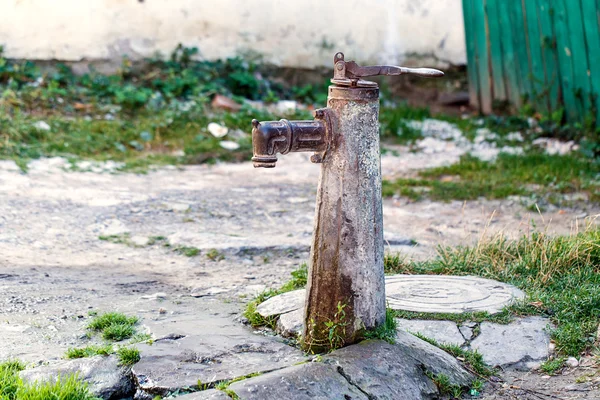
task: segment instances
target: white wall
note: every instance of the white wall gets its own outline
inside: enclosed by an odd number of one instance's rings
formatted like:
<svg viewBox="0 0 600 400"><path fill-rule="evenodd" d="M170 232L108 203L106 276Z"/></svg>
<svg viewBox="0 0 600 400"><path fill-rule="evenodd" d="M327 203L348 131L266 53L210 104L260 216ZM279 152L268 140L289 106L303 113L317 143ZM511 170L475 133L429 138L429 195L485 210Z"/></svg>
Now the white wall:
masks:
<svg viewBox="0 0 600 400"><path fill-rule="evenodd" d="M169 54L178 43L199 48L202 58L215 59L252 51L265 55L267 60L282 66L312 67L318 65L331 65L335 51L343 51L349 59L366 62L400 63L411 53L434 53L437 57L456 63L466 63L461 0L202 0L0 0L0 45L4 46L6 55L12 58L77 61L82 60L120 60L123 54L137 59L158 52Z"/></svg>

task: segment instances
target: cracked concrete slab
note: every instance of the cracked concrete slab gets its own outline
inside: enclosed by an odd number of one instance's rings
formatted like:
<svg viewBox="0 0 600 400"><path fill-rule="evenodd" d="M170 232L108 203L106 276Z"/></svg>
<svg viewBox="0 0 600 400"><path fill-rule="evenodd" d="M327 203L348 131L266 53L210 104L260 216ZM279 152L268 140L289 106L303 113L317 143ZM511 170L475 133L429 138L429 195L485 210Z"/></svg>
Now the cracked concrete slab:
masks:
<svg viewBox="0 0 600 400"><path fill-rule="evenodd" d="M419 333L427 337L435 340L439 343L453 344L460 345L464 344L465 339L454 321L418 320L397 319L397 328L406 331L414 333Z"/></svg>
<svg viewBox="0 0 600 400"><path fill-rule="evenodd" d="M131 368L142 391L153 395L165 395L183 388L197 388L199 384L209 384L250 374L266 372L290 366L307 359L300 351L277 341L277 338L253 334L240 326L238 330L231 326L226 331L208 332L192 335L176 340L165 339L151 344L138 345L142 359Z"/></svg>
<svg viewBox="0 0 600 400"><path fill-rule="evenodd" d="M336 366L315 362L295 366L231 384L228 388L237 394L241 400L280 400L284 399L305 400L366 400L370 398L347 381L337 370Z"/></svg>
<svg viewBox="0 0 600 400"><path fill-rule="evenodd" d="M471 348L479 351L483 356L485 362L490 365L520 370L528 370L537 367L548 358L550 353L549 349L550 339L547 327L550 322L545 318L535 316L521 319L507 325L484 322L480 324L481 334L471 342Z"/></svg>

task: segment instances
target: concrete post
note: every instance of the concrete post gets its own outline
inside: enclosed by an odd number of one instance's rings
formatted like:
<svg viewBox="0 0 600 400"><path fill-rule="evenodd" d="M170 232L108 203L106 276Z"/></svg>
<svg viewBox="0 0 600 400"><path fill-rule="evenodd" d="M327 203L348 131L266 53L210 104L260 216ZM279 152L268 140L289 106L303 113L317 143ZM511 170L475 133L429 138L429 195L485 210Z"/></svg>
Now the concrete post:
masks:
<svg viewBox="0 0 600 400"><path fill-rule="evenodd" d="M385 292L383 262L383 232L378 114L379 110L379 91L377 87L366 88L333 86L329 87L328 106L333 124L330 148L323 157L316 203L316 208L305 311L303 342L305 350L316 352L356 342L363 330L374 328L385 321Z"/></svg>

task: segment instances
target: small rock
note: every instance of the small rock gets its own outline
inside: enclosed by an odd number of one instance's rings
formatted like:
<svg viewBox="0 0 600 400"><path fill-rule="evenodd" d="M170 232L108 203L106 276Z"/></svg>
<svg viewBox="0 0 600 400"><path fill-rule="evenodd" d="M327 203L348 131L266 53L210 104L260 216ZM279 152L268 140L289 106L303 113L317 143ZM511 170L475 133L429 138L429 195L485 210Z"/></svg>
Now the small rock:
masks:
<svg viewBox="0 0 600 400"><path fill-rule="evenodd" d="M565 361L566 365L572 368L579 366L579 361L574 357L570 357Z"/></svg>
<svg viewBox="0 0 600 400"><path fill-rule="evenodd" d="M302 333L303 326L304 308L299 309L295 310L288 313L282 314L277 322L276 329L282 336L287 337L296 337Z"/></svg>
<svg viewBox="0 0 600 400"><path fill-rule="evenodd" d="M208 124L207 128L210 133L215 137L220 138L226 136L228 132L228 128L219 124L212 122Z"/></svg>
<svg viewBox="0 0 600 400"><path fill-rule="evenodd" d="M190 209L191 205L186 203L170 202L166 202L168 203L164 203L164 207L169 211L176 212L186 212Z"/></svg>
<svg viewBox="0 0 600 400"><path fill-rule="evenodd" d="M240 148L240 146L237 142L229 141L221 141L219 144L222 148L233 151L234 150L236 150Z"/></svg>
<svg viewBox="0 0 600 400"><path fill-rule="evenodd" d="M140 236L134 236L130 238L131 243L135 246L139 247L143 247L147 246L149 242L149 238L148 237Z"/></svg>
<svg viewBox="0 0 600 400"><path fill-rule="evenodd" d="M166 309L161 307L160 309L159 307L159 314L166 314L167 312L167 310Z"/></svg>
<svg viewBox="0 0 600 400"><path fill-rule="evenodd" d="M590 386L591 386L589 382L584 382L586 383L578 383L565 386L564 390L567 391L587 391L591 390Z"/></svg>
<svg viewBox="0 0 600 400"><path fill-rule="evenodd" d="M263 317L268 317L287 313L291 311L297 310L302 308L305 300L306 292L304 288L299 290L291 291L271 298L257 306L257 312Z"/></svg>
<svg viewBox="0 0 600 400"><path fill-rule="evenodd" d="M296 101L290 100L282 100L277 102L276 106L275 106L277 111L282 114L290 113L295 111L298 107L298 103Z"/></svg>
<svg viewBox="0 0 600 400"><path fill-rule="evenodd" d="M216 109L221 109L235 112L241 110L241 105L234 101L234 100L222 95L218 94L212 99L211 106Z"/></svg>
<svg viewBox="0 0 600 400"><path fill-rule="evenodd" d="M209 288L193 288L190 294L193 297L200 297L211 296L229 291L228 289L216 287L213 287Z"/></svg>
<svg viewBox="0 0 600 400"><path fill-rule="evenodd" d="M32 125L36 128L36 129L44 131L49 131L51 130L51 126L47 123L44 121L39 121Z"/></svg>
<svg viewBox="0 0 600 400"><path fill-rule="evenodd" d="M286 200L290 203L295 204L308 202L310 199L302 197L290 197Z"/></svg>
<svg viewBox="0 0 600 400"><path fill-rule="evenodd" d="M155 294L141 296L141 299L158 300L163 300L167 298L167 294L162 292L157 292L159 293L153 293Z"/></svg>

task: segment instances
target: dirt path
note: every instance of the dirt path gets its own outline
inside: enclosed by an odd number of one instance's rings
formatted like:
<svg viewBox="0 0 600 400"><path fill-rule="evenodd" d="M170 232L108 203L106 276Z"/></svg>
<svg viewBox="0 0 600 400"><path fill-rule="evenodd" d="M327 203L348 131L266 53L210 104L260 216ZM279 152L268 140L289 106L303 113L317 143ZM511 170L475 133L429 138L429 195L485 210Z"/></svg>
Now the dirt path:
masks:
<svg viewBox="0 0 600 400"><path fill-rule="evenodd" d="M308 162L308 156L295 154L283 157L274 170L254 170L249 163L162 169L144 175L65 172L63 159L52 159L33 162L29 173L23 175L10 160L0 162L0 345L0 359L15 357L34 362L60 358L67 348L83 343L88 310L117 310L138 315L147 320L159 320L174 315L230 316L239 312L248 297L268 287L278 286L288 279L289 272L307 259L313 221L314 199L319 167ZM485 233L503 232L514 235L545 227L551 232L563 235L574 230L583 216L599 214L600 208L558 210L540 215L528 211L513 201L485 201L438 203L426 201L415 203L390 199L384 202L385 232L390 251L400 251L417 258L432 257L437 245L470 244ZM433 164L431 155L407 153L397 156L386 155L382 161L384 175L410 174L411 170ZM177 245L200 249L200 255L188 257L177 252ZM98 237L115 235L128 243L111 243ZM165 299L158 299L155 293L166 293ZM448 162L437 156L435 163Z"/></svg>

